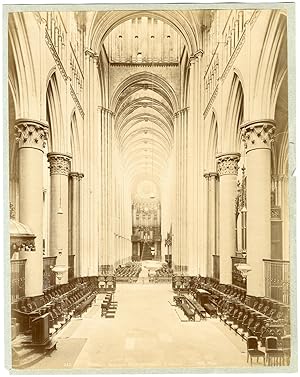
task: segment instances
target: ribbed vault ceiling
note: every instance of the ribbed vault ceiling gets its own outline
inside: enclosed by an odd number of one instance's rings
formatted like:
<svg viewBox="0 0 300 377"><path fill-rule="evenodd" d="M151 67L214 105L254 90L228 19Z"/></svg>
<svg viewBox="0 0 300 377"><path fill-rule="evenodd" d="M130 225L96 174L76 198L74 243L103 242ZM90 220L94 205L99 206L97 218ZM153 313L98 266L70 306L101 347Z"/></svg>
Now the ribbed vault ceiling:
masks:
<svg viewBox="0 0 300 377"><path fill-rule="evenodd" d="M161 181L167 169L174 138L173 119L174 113L178 110L177 106L178 100L172 87L159 75L154 74L148 70L144 72L140 71L134 75L125 78L112 95L111 102L111 107L115 115L115 132L119 147L120 154L130 182L133 197L136 195L142 183L153 189L159 197ZM174 29L160 21L154 20L148 22L142 21L143 29L151 28L144 31L144 35L150 38L154 35L153 26L157 21L160 27L155 30L155 38L160 41L165 39L166 35L158 35L164 33L172 36L175 44L169 43L169 48L173 50L175 45L178 50L168 53L165 46L164 51L160 50L163 54L160 58L158 53L153 54L153 50L149 51L153 46L145 40L143 57L151 64L164 63L165 70L169 62L164 58L177 55L178 51L182 51L184 44L182 38ZM135 44L128 41L121 41L128 47L133 46L135 51L120 52L120 36L134 39L135 33L126 32L126 26L132 26L132 22L126 22L110 34L104 44L113 60L119 59L119 63L123 63L121 57L128 61L129 57L136 53ZM115 45L119 50L113 51L115 37ZM169 63L174 65L174 58ZM156 60L151 59L154 55ZM130 63L139 64L134 61Z"/></svg>

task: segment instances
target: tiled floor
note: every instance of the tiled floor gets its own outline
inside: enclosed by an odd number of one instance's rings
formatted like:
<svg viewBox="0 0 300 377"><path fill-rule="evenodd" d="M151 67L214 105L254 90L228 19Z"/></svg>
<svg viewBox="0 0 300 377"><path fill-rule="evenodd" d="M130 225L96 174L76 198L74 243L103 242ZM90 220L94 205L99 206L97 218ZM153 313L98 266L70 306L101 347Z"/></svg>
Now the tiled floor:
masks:
<svg viewBox="0 0 300 377"><path fill-rule="evenodd" d="M72 319L71 323L59 334L57 350L34 366L34 369L61 368L199 368L237 368L248 367L246 360L246 344L239 336L234 334L217 319L209 319L199 322L181 322L172 303L173 293L169 284L119 284L114 299L118 304L115 319L109 319L101 318L101 297L98 297L97 303L80 319Z"/></svg>

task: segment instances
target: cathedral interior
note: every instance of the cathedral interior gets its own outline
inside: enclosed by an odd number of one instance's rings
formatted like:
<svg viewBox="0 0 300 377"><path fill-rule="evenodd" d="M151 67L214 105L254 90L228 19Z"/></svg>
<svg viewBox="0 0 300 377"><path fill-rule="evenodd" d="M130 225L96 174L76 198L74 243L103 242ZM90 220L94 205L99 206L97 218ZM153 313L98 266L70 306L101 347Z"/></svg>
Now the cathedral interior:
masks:
<svg viewBox="0 0 300 377"><path fill-rule="evenodd" d="M255 370L271 367L288 369L294 363L290 260L292 243L290 237L288 91L288 11L282 3L283 9L140 9L128 10L10 11L7 15L8 87L7 101L9 188L9 246L10 295L9 332L10 369L18 370L75 369L110 370L185 368L251 368Z"/></svg>

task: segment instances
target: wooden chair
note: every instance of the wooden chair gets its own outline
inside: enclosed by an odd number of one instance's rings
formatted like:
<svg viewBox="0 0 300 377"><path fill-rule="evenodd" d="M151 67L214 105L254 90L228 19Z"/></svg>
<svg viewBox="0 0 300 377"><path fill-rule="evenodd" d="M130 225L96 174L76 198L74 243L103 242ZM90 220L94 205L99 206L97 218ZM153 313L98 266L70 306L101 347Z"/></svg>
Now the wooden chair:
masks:
<svg viewBox="0 0 300 377"><path fill-rule="evenodd" d="M281 366L284 360L284 353L282 349L278 349L278 342L277 337L273 336L267 336L265 342L265 346L267 361L267 363L269 366L273 364L275 366L281 365L279 366Z"/></svg>
<svg viewBox="0 0 300 377"><path fill-rule="evenodd" d="M252 367L252 359L254 356L257 360L262 357L265 365L265 353L262 351L258 350L258 338L254 336L249 336L247 339L247 364L250 356L250 362Z"/></svg>

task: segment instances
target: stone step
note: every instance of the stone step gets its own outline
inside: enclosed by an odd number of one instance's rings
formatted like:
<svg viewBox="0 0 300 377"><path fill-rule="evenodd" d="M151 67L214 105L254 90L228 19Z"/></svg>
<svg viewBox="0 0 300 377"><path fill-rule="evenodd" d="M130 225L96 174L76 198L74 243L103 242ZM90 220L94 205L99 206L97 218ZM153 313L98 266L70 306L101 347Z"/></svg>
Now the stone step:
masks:
<svg viewBox="0 0 300 377"><path fill-rule="evenodd" d="M30 352L26 353L25 355L19 356L18 355L18 360L13 360L12 366L15 368L22 369L27 368L33 365L42 359L43 359L44 355L44 353L39 353L34 349L30 349Z"/></svg>

